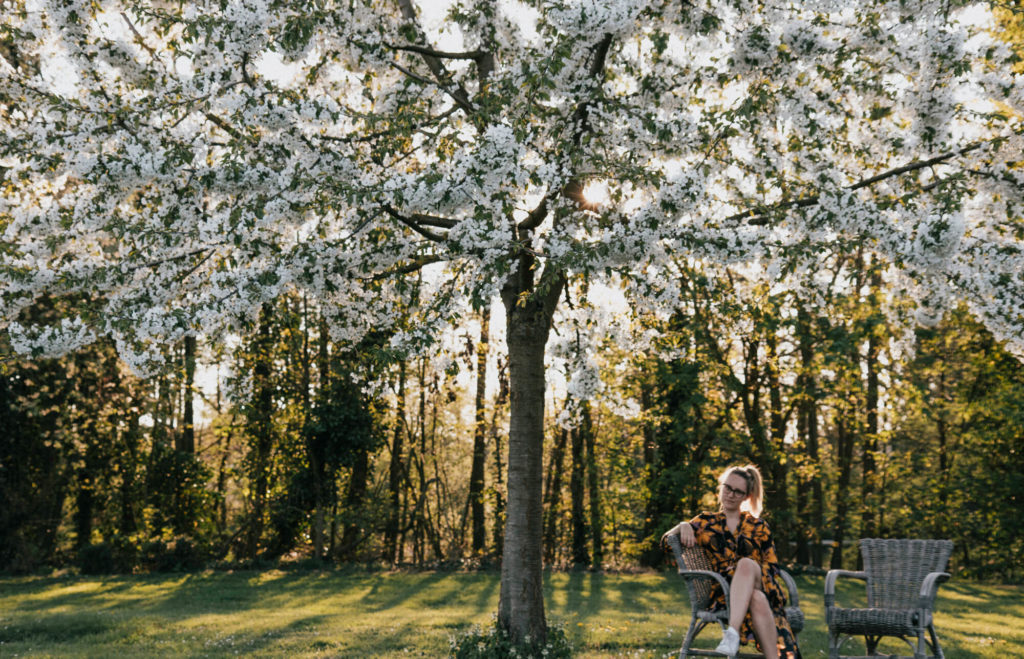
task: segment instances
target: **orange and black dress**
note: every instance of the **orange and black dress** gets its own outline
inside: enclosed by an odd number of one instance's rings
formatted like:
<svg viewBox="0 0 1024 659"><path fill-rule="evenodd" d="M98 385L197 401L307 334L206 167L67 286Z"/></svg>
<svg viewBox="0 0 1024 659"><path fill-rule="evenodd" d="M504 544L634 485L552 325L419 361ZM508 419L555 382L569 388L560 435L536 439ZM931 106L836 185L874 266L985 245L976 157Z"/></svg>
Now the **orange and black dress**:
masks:
<svg viewBox="0 0 1024 659"><path fill-rule="evenodd" d="M762 586L772 609L778 634L779 656L784 659L800 659L801 655L794 635L785 616L786 595L780 583L778 561L769 527L764 521L746 512L742 512L736 534L729 531L724 512L712 513L703 513L690 520L697 542L704 548L714 570L726 578L731 584L737 562L744 557L750 558L761 566L762 576ZM711 595L711 610L721 610L726 608L724 594L720 586L716 583ZM740 637L743 643L756 639L748 611L740 630Z"/></svg>

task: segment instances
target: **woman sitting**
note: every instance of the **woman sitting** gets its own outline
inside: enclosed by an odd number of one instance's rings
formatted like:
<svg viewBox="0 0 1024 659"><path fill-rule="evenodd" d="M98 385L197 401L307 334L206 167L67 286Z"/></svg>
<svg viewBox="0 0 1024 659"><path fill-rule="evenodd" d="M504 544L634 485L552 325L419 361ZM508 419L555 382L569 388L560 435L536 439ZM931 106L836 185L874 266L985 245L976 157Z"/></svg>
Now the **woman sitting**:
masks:
<svg viewBox="0 0 1024 659"><path fill-rule="evenodd" d="M729 624L716 651L731 656L737 653L740 643L755 639L767 659L800 659L801 654L784 612L785 594L779 583L779 567L772 536L767 524L759 518L762 507L763 490L761 474L754 465L727 468L719 478L720 511L716 513L703 513L674 527L664 535L678 533L681 543L688 547L698 544L703 547L714 569L730 583ZM726 606L723 589L716 583L712 592L711 610L723 610Z"/></svg>

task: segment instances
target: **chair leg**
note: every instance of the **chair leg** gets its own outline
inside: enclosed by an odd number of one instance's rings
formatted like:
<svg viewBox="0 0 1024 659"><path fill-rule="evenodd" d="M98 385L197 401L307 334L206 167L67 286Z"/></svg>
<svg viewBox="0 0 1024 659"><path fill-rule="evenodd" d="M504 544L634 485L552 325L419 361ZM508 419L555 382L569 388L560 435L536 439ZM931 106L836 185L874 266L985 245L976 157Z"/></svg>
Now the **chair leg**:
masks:
<svg viewBox="0 0 1024 659"><path fill-rule="evenodd" d="M873 636L865 635L865 641L866 651L867 655L876 655L877 647L881 639L881 636Z"/></svg>
<svg viewBox="0 0 1024 659"><path fill-rule="evenodd" d="M937 659L944 659L944 653L943 653L933 624L928 624L928 631L931 638L931 642L933 651L933 656Z"/></svg>
<svg viewBox="0 0 1024 659"><path fill-rule="evenodd" d="M829 659L839 659L839 646L840 634L837 632L829 631Z"/></svg>
<svg viewBox="0 0 1024 659"><path fill-rule="evenodd" d="M679 659L686 659L689 655L689 649L696 635L703 627L705 623L701 622L698 626L698 619L694 616L692 619L679 654Z"/></svg>
<svg viewBox="0 0 1024 659"><path fill-rule="evenodd" d="M918 636L917 645L914 654L914 659L927 659L927 648L924 636L924 629L918 628Z"/></svg>

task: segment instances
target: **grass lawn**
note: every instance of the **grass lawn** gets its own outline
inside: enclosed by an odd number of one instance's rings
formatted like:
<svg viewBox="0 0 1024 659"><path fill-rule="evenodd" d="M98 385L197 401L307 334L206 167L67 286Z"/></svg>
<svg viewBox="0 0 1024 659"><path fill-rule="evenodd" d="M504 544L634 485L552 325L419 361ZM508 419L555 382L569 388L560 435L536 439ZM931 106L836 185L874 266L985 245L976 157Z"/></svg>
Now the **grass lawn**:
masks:
<svg viewBox="0 0 1024 659"><path fill-rule="evenodd" d="M446 656L450 637L474 624L488 625L497 606L499 579L497 572L371 572L350 568L320 571L309 570L94 577L0 577L0 657L220 657L241 655L273 657L369 657ZM685 590L676 574L669 572L636 574L551 573L545 578L548 620L563 624L581 657L664 657L678 650L688 619ZM954 580L941 587L937 625L947 657L1024 657L1024 587L984 585ZM797 579L808 625L800 638L805 658L824 657L827 642L822 605L823 577L801 576ZM854 582L848 591L840 590L840 603L853 605ZM702 636L707 647L717 643L717 632L711 629ZM863 653L863 645L850 642L848 652ZM888 652L904 652L896 644Z"/></svg>

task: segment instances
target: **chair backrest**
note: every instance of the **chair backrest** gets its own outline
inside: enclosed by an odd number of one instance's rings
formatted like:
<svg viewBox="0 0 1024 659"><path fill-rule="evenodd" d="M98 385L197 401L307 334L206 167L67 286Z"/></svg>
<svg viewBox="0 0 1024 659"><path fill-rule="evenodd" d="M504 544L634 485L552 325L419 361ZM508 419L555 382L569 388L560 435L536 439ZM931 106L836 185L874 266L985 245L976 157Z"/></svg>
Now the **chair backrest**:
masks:
<svg viewBox="0 0 1024 659"><path fill-rule="evenodd" d="M926 576L933 572L945 572L954 544L947 540L898 539L861 539L860 545L867 581L867 606L874 608L899 609L915 608L918 604L921 586Z"/></svg>
<svg viewBox="0 0 1024 659"><path fill-rule="evenodd" d="M689 547L682 546L679 537L673 534L666 539L673 552L679 571L686 570L704 570L713 571L711 564L700 544ZM696 610L708 609L711 592L714 582L711 578L686 579L691 605Z"/></svg>

